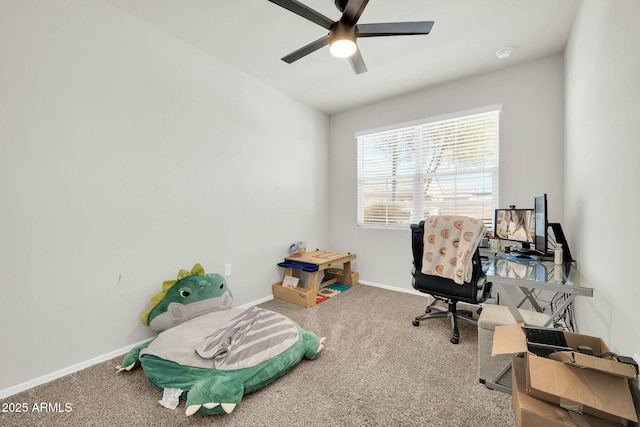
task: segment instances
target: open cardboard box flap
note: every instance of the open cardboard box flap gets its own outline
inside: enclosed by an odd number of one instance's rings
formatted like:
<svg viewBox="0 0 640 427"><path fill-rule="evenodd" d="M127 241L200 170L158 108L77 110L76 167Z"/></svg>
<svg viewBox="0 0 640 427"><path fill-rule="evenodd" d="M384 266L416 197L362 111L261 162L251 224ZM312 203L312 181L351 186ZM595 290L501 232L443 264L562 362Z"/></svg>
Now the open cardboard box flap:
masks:
<svg viewBox="0 0 640 427"><path fill-rule="evenodd" d="M578 412L582 412L614 420L618 417L637 422L637 416L626 376L618 374L617 368L625 369L624 364L611 360L601 364L599 358L582 354L578 357L578 365L573 358L567 363L537 356L527 352L526 338L522 329L523 324L515 324L495 327L492 355L525 353L527 392L533 396L556 404L564 408ZM565 332L568 346L588 345L598 354L609 351L602 339L573 333Z"/></svg>
<svg viewBox="0 0 640 427"><path fill-rule="evenodd" d="M595 357L576 352L571 352L570 351L553 353L550 357L551 359L570 364L582 368L586 368L606 372L610 374L630 379L635 379L636 375L635 367L629 364L621 363L611 359Z"/></svg>
<svg viewBox="0 0 640 427"><path fill-rule="evenodd" d="M526 324L521 323L517 324L513 324L501 326L496 326L494 332L494 337L492 351L492 356L504 354L515 354L527 352L526 338L522 328Z"/></svg>
<svg viewBox="0 0 640 427"><path fill-rule="evenodd" d="M637 422L637 417L627 378L625 378L590 369L585 369L528 353L525 358L528 369L527 384L527 390L530 395L552 402L566 409L612 419L609 415L626 419Z"/></svg>

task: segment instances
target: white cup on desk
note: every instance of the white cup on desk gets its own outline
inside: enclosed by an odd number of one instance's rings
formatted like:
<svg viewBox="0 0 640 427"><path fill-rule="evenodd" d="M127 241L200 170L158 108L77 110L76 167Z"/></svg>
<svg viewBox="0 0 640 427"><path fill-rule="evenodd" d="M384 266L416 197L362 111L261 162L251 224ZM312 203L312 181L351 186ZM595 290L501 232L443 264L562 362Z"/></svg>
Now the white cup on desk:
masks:
<svg viewBox="0 0 640 427"><path fill-rule="evenodd" d="M500 245L500 240L498 239L489 239L489 248L490 252L495 253L496 253L499 251Z"/></svg>

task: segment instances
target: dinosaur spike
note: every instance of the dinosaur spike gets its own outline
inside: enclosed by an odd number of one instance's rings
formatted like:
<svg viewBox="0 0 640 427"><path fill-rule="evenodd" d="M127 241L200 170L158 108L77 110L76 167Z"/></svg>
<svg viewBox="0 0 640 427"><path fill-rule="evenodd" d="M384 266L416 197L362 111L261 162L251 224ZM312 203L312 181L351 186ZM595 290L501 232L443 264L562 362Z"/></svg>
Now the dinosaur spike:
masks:
<svg viewBox="0 0 640 427"><path fill-rule="evenodd" d="M182 279L185 277L192 275L199 275L204 276L205 274L204 268L198 263L196 263L191 270L192 271L189 271L182 269L178 272L177 279L178 280Z"/></svg>
<svg viewBox="0 0 640 427"><path fill-rule="evenodd" d="M165 292L175 284L177 280L167 280L162 283L162 291Z"/></svg>
<svg viewBox="0 0 640 427"><path fill-rule="evenodd" d="M200 263L196 263L191 270L191 274L195 274L203 276L205 275L205 273L204 269Z"/></svg>

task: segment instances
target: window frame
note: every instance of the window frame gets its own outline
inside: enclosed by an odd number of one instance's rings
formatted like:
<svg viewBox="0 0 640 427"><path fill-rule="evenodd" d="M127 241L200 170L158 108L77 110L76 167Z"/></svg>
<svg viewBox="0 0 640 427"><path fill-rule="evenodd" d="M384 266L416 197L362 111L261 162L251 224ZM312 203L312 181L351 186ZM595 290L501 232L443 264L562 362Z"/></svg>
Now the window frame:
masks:
<svg viewBox="0 0 640 427"><path fill-rule="evenodd" d="M399 229L408 228L410 224L418 222L425 218L424 177L430 174L425 173L420 163L424 157L423 145L425 138L421 136L410 142L413 146L413 173L406 173L402 176L406 181L410 177L413 182L411 204L408 219L392 218L396 222L389 223L389 218L384 222L374 222L375 216L365 219L365 207L367 198L364 187L368 183L376 180L398 182L400 174L383 176L364 178L363 142L367 138L374 138L386 133L395 133L399 138L403 131L410 133L410 129L420 129L421 135L427 130L434 128L438 129L438 123L460 119L460 122L473 116L495 113L495 127L492 140L494 144L493 149L487 158L493 156L495 160L493 166L475 171L476 174L487 173L491 176L491 194L489 202L490 208L482 201L484 214L483 219L488 227L492 227L493 211L498 205L499 171L500 117L503 104L493 104L486 106L429 117L424 119L356 132L357 154L357 226L364 228ZM440 176L447 176L455 180L467 173L463 171L448 172ZM387 197L381 204L387 215L392 206ZM385 189L389 194L393 194L394 201L405 193ZM454 206L456 207L459 193L455 192ZM443 214L454 214L465 215L467 213L443 212ZM454 147L453 151L457 153L463 151ZM398 158L393 160L387 160L397 164ZM461 142L456 139L455 147ZM438 171L432 176L439 176ZM482 146L478 142L477 147Z"/></svg>

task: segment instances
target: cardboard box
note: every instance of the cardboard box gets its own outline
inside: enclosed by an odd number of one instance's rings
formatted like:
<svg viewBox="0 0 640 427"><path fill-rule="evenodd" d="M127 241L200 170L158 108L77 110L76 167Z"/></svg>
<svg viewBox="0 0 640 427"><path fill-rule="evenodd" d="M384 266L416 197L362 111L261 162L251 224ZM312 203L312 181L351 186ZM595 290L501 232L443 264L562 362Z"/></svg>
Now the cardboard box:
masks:
<svg viewBox="0 0 640 427"><path fill-rule="evenodd" d="M299 287L291 288L283 287L281 281L272 285L272 290L274 298L290 302L305 308L308 308L316 304L317 291Z"/></svg>
<svg viewBox="0 0 640 427"><path fill-rule="evenodd" d="M516 422L516 427L611 427L621 426L621 424L613 421L607 420L590 415L569 411L551 403L536 398L526 393L526 368L524 358L514 356L512 364L512 399L514 414Z"/></svg>
<svg viewBox="0 0 640 427"><path fill-rule="evenodd" d="M615 361L603 364L593 356L582 355L579 359L581 365L540 357L527 351L526 339L522 328L523 324L516 324L495 327L492 355L524 353L526 385L526 391L529 395L552 403L568 410L592 415L621 423L627 420L637 422L638 420L630 390L628 378L635 378L635 369L628 365L633 372L627 372L628 368L618 365L626 365ZM590 346L596 355L609 351L605 343L599 338L568 332L564 332L567 344L574 349L581 345ZM621 371L629 376L620 376Z"/></svg>

